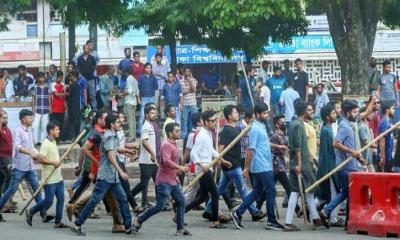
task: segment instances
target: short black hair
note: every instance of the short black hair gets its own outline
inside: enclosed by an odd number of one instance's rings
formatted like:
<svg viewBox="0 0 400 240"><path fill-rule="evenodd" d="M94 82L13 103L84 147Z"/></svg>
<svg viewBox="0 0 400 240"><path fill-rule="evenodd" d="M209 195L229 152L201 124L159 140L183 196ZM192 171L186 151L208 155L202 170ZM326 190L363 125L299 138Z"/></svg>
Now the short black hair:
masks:
<svg viewBox="0 0 400 240"><path fill-rule="evenodd" d="M93 41L94 40L90 39L86 41L86 44L92 43L93 45Z"/></svg>
<svg viewBox="0 0 400 240"><path fill-rule="evenodd" d="M254 114L260 114L265 111L266 111L270 110L268 109L268 105L266 103L262 102L257 102L254 107Z"/></svg>
<svg viewBox="0 0 400 240"><path fill-rule="evenodd" d="M134 57L138 55L140 56L140 55L139 51L134 51L133 54Z"/></svg>
<svg viewBox="0 0 400 240"><path fill-rule="evenodd" d="M381 105L381 109L382 115L386 113L387 110L391 110L389 109L394 105L388 102L382 102Z"/></svg>
<svg viewBox="0 0 400 240"><path fill-rule="evenodd" d="M144 110L144 114L146 115L150 113L150 111L155 110L157 109L153 106L151 105L149 105L145 107Z"/></svg>
<svg viewBox="0 0 400 240"><path fill-rule="evenodd" d="M175 73L171 71L170 70L167 74L167 76L171 74L174 76L175 76Z"/></svg>
<svg viewBox="0 0 400 240"><path fill-rule="evenodd" d="M233 105L226 105L223 110L223 113L226 120L228 120L229 116L230 115L232 114L234 109L238 110L237 109L237 107Z"/></svg>
<svg viewBox="0 0 400 240"><path fill-rule="evenodd" d="M388 60L384 60L383 63L383 67L384 67L391 64L392 63Z"/></svg>
<svg viewBox="0 0 400 240"><path fill-rule="evenodd" d="M354 109L355 109L359 107L357 101L355 100L347 99L343 101L341 106L343 113L344 116L346 116L346 113L350 112Z"/></svg>
<svg viewBox="0 0 400 240"><path fill-rule="evenodd" d="M274 126L275 125L278 123L279 119L286 118L282 115L277 115L279 116L275 116L273 119Z"/></svg>
<svg viewBox="0 0 400 240"><path fill-rule="evenodd" d="M98 120L103 117L103 115L107 113L107 111L96 111L92 119L92 124L93 126L97 124Z"/></svg>
<svg viewBox="0 0 400 240"><path fill-rule="evenodd" d="M53 68L57 69L57 66L54 64L50 64L49 67L50 68L51 67L55 67Z"/></svg>
<svg viewBox="0 0 400 240"><path fill-rule="evenodd" d="M252 66L249 65L245 67L245 70L246 74L251 72L253 70Z"/></svg>
<svg viewBox="0 0 400 240"><path fill-rule="evenodd" d="M213 110L210 110L202 112L201 116L203 121L205 121L203 122L207 121L216 114Z"/></svg>
<svg viewBox="0 0 400 240"><path fill-rule="evenodd" d="M56 72L56 76L59 77L63 77L64 74L63 71L59 70Z"/></svg>
<svg viewBox="0 0 400 240"><path fill-rule="evenodd" d="M284 59L283 62L284 63L289 63L289 60L288 59Z"/></svg>
<svg viewBox="0 0 400 240"><path fill-rule="evenodd" d="M295 101L294 106L296 115L299 116L300 116L304 115L307 109L308 104L305 102L301 100L297 101Z"/></svg>
<svg viewBox="0 0 400 240"><path fill-rule="evenodd" d="M320 111L320 114L323 121L326 122L328 121L328 118L331 112L335 110L334 104L332 103L328 103L328 104L322 107Z"/></svg>
<svg viewBox="0 0 400 240"><path fill-rule="evenodd" d="M149 66L152 68L152 67L151 63L146 63L144 66L144 68L148 68L146 67Z"/></svg>
<svg viewBox="0 0 400 240"><path fill-rule="evenodd" d="M130 47L126 47L125 49L124 47L124 54L127 50L131 50L131 48Z"/></svg>
<svg viewBox="0 0 400 240"><path fill-rule="evenodd" d="M162 59L163 55L160 53L156 53L155 55L155 59L157 57L161 57Z"/></svg>
<svg viewBox="0 0 400 240"><path fill-rule="evenodd" d="M71 61L69 61L68 60L67 65L73 65L75 68L75 62Z"/></svg>
<svg viewBox="0 0 400 240"><path fill-rule="evenodd" d="M108 114L106 118L105 119L105 125L106 129L111 129L111 124L116 122L118 120L118 116L114 114Z"/></svg>
<svg viewBox="0 0 400 240"><path fill-rule="evenodd" d="M248 118L252 118L254 114L254 113L253 109L249 108L247 109L245 109L244 114L245 112L245 116L243 117Z"/></svg>
<svg viewBox="0 0 400 240"><path fill-rule="evenodd" d="M265 64L269 65L271 63L269 61L265 60L263 60L262 63L262 65L266 65Z"/></svg>
<svg viewBox="0 0 400 240"><path fill-rule="evenodd" d="M39 78L43 77L44 78L45 77L45 73L43 72L38 72L37 74L37 78Z"/></svg>
<svg viewBox="0 0 400 240"><path fill-rule="evenodd" d="M20 65L16 68L18 68L18 70L24 70L25 71L26 70L26 66L24 65Z"/></svg>
<svg viewBox="0 0 400 240"><path fill-rule="evenodd" d="M280 71L281 71L281 67L277 66L274 66L273 68L273 72Z"/></svg>
<svg viewBox="0 0 400 240"><path fill-rule="evenodd" d="M177 69L184 68L184 65L182 63L178 63L177 65Z"/></svg>
<svg viewBox="0 0 400 240"><path fill-rule="evenodd" d="M75 70L74 70L69 74L72 76L76 78L77 79L79 79L79 72Z"/></svg>
<svg viewBox="0 0 400 240"><path fill-rule="evenodd" d="M125 73L129 74L130 76L132 73L132 69L133 68L129 67L125 69L124 72Z"/></svg>
<svg viewBox="0 0 400 240"><path fill-rule="evenodd" d="M149 102L145 104L144 108L149 107L147 106L155 105L155 103L153 102Z"/></svg>
<svg viewBox="0 0 400 240"><path fill-rule="evenodd" d="M175 106L171 104L168 104L165 108L164 112L166 116L168 113L169 112L170 112L172 108L175 108Z"/></svg>
<svg viewBox="0 0 400 240"><path fill-rule="evenodd" d="M301 58L297 58L295 61L295 64L300 63L302 63L302 59Z"/></svg>
<svg viewBox="0 0 400 240"><path fill-rule="evenodd" d="M169 133L172 133L175 127L179 127L179 124L178 124L174 122L172 123L168 123L165 127L165 132L167 136L168 137L169 137Z"/></svg>
<svg viewBox="0 0 400 240"><path fill-rule="evenodd" d="M19 113L19 119L22 121L23 118L27 116L33 116L33 112L30 110L26 109L22 109Z"/></svg>
<svg viewBox="0 0 400 240"><path fill-rule="evenodd" d="M288 87L292 87L294 83L294 79L292 78L288 78L287 80L286 78L286 83Z"/></svg>
<svg viewBox="0 0 400 240"><path fill-rule="evenodd" d="M201 113L195 112L197 113L192 114L191 119L191 120L193 127L197 127L197 123L198 123L202 120L202 116Z"/></svg>
<svg viewBox="0 0 400 240"><path fill-rule="evenodd" d="M46 129L48 134L51 130L52 130L56 128L57 127L61 128L60 127L60 124L57 120L53 120L48 123Z"/></svg>

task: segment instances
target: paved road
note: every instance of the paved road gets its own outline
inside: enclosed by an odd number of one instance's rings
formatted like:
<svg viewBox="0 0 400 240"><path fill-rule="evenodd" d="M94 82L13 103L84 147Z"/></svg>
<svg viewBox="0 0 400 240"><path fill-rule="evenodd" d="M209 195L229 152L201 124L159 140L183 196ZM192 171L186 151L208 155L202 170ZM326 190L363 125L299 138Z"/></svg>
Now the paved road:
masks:
<svg viewBox="0 0 400 240"><path fill-rule="evenodd" d="M299 240L306 239L330 240L359 239L378 239L366 236L356 235L349 235L342 229L331 229L327 230L323 228L315 231L307 230L304 225L302 219L295 219L295 224L303 230L300 232L289 233L269 231L265 230L263 222L252 223L248 214L245 214L243 221L245 229L241 230L235 230L233 224L227 224L228 229L217 230L208 228L209 223L204 221L201 217L201 212L197 211L193 211L185 215L185 221L189 224L187 228L194 235L186 239L200 240L211 239L247 240L264 239L290 240L291 239ZM83 229L88 235L80 238L90 240L93 239L152 239L177 239L174 235L176 226L171 220L173 216L172 212L163 212L157 215L146 222L138 235L111 234L111 217L101 213L101 211L96 211L101 214L101 219L95 220L88 220ZM33 227L29 227L26 223L25 216L20 216L17 214L3 214L7 221L6 223L0 223L0 239L37 240L51 240L55 239L60 240L75 239L79 239L79 237L73 235L69 229L57 230L53 228L53 224L42 224L39 216L34 216ZM281 223L286 211L285 209L280 209ZM225 213L229 213L222 201L220 205ZM19 203L19 207L22 208L23 204L21 200L17 199ZM64 222L69 223L65 215ZM49 212L54 214L54 207Z"/></svg>

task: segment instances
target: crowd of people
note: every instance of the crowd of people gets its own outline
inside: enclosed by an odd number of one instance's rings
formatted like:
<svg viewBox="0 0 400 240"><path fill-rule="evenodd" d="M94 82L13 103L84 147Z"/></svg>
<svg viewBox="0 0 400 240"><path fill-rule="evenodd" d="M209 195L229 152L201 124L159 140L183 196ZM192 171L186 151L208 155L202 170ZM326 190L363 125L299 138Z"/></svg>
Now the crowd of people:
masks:
<svg viewBox="0 0 400 240"><path fill-rule="evenodd" d="M161 45L151 63L141 64L139 52L135 52L132 61L130 48L125 49L125 57L117 67L121 78L116 77L114 67L109 67L104 75L97 77L96 67L100 60L89 40L75 62L69 62L66 76L54 66L51 70L50 78L43 73L38 73L35 80L27 75L25 66L20 67L19 76L13 83L14 95L33 96L33 111L25 109L19 112L20 126L12 132L7 126L8 118L6 111L0 109L0 212L8 208L11 212L17 208L12 198L22 180L26 180L34 192L40 186L34 162L42 164L41 181L45 181L43 199L40 193L35 198L36 204L25 212L27 223L32 227L34 215L39 212L44 223L54 220L54 228L70 228L76 235L85 235L82 227L87 219L100 217L93 211L101 201L113 217L113 232L137 233L148 219L161 211L174 211L173 220L177 226L176 236L190 235L183 217L191 210L204 209L203 217L211 222L210 227L216 229L226 228L227 223L232 222L237 229L243 229L242 216L248 210L253 222L267 218L265 228L269 230L296 231L300 230L293 222L294 215L302 216L303 212L297 203L302 190L310 186L348 158L352 160L315 190L305 194L308 218L314 228L346 227L349 210L349 173L361 171L399 172L400 168L400 146L393 158L393 133L389 134L361 154L358 149L370 143L375 137L389 129L397 118L395 112L398 94L394 75L390 73L390 62L384 61L382 74L376 74L376 61L371 60L370 82L371 98L363 103L348 99L338 102L331 102L321 82L313 88L314 102L310 103L308 74L302 70L302 59L295 60L296 72L290 72L289 61L283 61L284 71L278 66L273 66L273 76L268 76L268 62L264 61L255 79L255 70L249 66L245 68L238 85L238 105L226 105L221 112L198 108L196 96L198 84L189 67L179 66L176 73L171 72ZM57 145L59 140L70 140L76 137L83 128L87 132L81 139L79 163L75 170L76 180L68 189L69 201L65 203L64 183L60 167L62 163ZM212 67L202 78L201 89L208 94L227 94ZM277 222L276 181L283 186L286 194L281 207L287 209L284 223ZM140 182L131 189L126 164L138 160L140 172ZM150 178L155 184L156 204L151 204L147 198ZM219 201L221 195L231 212L229 216L222 214ZM200 174L199 181L184 193L183 188L185 181L191 181ZM221 114L226 120L221 132L216 130ZM56 197L55 216L46 214ZM62 221L65 204L68 218L71 222L70 227ZM177 141L183 137L183 155L179 151ZM139 121L136 125L137 105L141 105ZM136 203L136 196L141 193L141 204ZM339 217L340 213L346 215L345 221ZM214 159L218 159L217 164L210 166ZM251 130L243 134L248 125ZM63 124L67 112L67 124ZM166 119L161 125L159 119ZM0 215L0 222L6 220ZM138 143L133 141L140 136ZM262 210L265 201L266 211Z"/></svg>

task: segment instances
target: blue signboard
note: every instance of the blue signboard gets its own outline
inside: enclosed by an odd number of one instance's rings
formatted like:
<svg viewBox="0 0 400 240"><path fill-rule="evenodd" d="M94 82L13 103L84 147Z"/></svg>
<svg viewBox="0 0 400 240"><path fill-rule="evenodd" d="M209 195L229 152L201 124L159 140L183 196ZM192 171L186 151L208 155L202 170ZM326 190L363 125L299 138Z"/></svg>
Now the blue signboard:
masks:
<svg viewBox="0 0 400 240"><path fill-rule="evenodd" d="M335 52L335 51L332 39L330 35L308 35L310 36L298 37L293 37L291 44L285 45L281 43L272 43L264 48L267 54L283 54L302 53L325 52ZM236 63L240 61L241 53L243 52L235 51L232 57L229 59L221 55L219 52L213 51L205 45L179 45L176 50L178 63L187 64L195 64L218 63ZM151 56L154 56L156 52L156 48L151 46L147 48L147 58L150 63ZM170 61L169 47L167 45L164 49L164 53Z"/></svg>

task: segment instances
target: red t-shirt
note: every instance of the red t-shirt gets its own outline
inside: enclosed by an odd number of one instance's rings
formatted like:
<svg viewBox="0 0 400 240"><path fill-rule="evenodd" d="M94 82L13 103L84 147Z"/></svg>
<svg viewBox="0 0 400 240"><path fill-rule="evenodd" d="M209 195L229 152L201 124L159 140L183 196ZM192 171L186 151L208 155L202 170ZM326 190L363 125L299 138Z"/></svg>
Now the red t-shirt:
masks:
<svg viewBox="0 0 400 240"><path fill-rule="evenodd" d="M53 94L52 107L52 113L64 113L65 111L65 96L58 97L54 94ZM52 89L53 93L55 92L60 93L64 93L64 85L60 83L54 83L52 87Z"/></svg>
<svg viewBox="0 0 400 240"><path fill-rule="evenodd" d="M100 156L100 146L105 129L97 125L95 125L95 130L92 136L90 137L89 137L88 141L93 144L92 153L93 157L95 158L97 162L91 164L91 173L95 176L97 176L98 166L99 168Z"/></svg>
<svg viewBox="0 0 400 240"><path fill-rule="evenodd" d="M132 74L137 81L139 81L140 76L144 74L145 72L144 64L143 63L139 63L138 67L135 62L133 65L132 63Z"/></svg>

